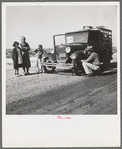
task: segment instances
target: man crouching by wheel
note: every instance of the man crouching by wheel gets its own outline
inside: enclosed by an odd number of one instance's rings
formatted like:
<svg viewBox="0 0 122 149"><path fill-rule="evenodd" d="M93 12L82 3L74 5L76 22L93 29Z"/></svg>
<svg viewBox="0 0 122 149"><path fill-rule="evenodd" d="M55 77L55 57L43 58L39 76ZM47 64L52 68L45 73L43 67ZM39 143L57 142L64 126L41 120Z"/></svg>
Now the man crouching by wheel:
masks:
<svg viewBox="0 0 122 149"><path fill-rule="evenodd" d="M83 74L87 76L92 76L96 74L96 71L97 73L100 69L99 64L100 66L99 57L98 55L95 51L94 53L94 48L93 50L92 46L87 46L86 50L88 57L86 60L81 60L83 68L84 68L86 74Z"/></svg>
<svg viewBox="0 0 122 149"><path fill-rule="evenodd" d="M43 50L43 46L41 44L37 47L39 48L34 51L35 53L36 51L35 58L35 64L36 74L38 74L42 72L40 63L42 56L44 52Z"/></svg>

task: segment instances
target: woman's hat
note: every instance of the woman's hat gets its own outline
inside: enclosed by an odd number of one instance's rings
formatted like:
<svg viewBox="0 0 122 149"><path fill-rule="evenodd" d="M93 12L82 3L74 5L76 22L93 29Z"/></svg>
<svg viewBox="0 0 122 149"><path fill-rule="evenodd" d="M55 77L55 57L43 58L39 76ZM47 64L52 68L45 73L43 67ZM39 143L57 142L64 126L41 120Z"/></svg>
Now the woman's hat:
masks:
<svg viewBox="0 0 122 149"><path fill-rule="evenodd" d="M14 48L16 44L20 45L19 44L16 40L13 44Z"/></svg>

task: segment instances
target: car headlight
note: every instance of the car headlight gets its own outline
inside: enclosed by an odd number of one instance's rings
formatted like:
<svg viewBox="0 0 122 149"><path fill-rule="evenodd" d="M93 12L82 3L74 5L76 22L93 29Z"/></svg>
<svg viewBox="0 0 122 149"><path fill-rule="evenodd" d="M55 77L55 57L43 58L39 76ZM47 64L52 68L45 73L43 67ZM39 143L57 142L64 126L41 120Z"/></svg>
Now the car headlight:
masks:
<svg viewBox="0 0 122 149"><path fill-rule="evenodd" d="M68 53L72 50L71 49L70 47L66 47L65 51L66 49L66 53Z"/></svg>

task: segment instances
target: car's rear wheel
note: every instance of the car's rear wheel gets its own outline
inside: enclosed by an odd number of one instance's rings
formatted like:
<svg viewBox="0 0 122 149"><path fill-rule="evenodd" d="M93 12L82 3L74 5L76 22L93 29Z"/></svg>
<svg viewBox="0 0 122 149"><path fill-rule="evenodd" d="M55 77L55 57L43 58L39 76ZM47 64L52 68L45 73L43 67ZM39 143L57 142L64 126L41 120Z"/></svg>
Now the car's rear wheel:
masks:
<svg viewBox="0 0 122 149"><path fill-rule="evenodd" d="M106 56L103 61L103 65L105 69L109 68L110 64L110 57L108 56L109 57Z"/></svg>
<svg viewBox="0 0 122 149"><path fill-rule="evenodd" d="M53 73L55 71L55 67L49 66L43 66L42 64L42 68L41 68L44 74L45 73ZM47 58L46 63L52 63L52 61L48 59Z"/></svg>
<svg viewBox="0 0 122 149"><path fill-rule="evenodd" d="M104 55L103 58L103 65L105 69L109 68L111 59L112 59L112 55L111 50L108 49Z"/></svg>
<svg viewBox="0 0 122 149"><path fill-rule="evenodd" d="M81 62L75 59L73 61L72 59L73 67L73 71L76 75L80 76L82 72L83 73L84 72L83 69Z"/></svg>
<svg viewBox="0 0 122 149"><path fill-rule="evenodd" d="M110 66L110 60L103 63L103 65L104 69L108 69Z"/></svg>

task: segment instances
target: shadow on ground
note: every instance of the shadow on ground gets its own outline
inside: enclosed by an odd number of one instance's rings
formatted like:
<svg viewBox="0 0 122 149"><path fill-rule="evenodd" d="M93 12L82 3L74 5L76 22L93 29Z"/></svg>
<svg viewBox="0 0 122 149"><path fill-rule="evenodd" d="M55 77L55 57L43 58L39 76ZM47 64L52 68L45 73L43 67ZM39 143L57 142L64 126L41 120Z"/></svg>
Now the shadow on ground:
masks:
<svg viewBox="0 0 122 149"><path fill-rule="evenodd" d="M117 73L117 62L113 62L112 64L111 62L108 68L101 67L101 74L99 75L111 75Z"/></svg>

